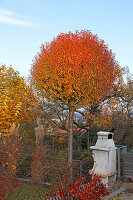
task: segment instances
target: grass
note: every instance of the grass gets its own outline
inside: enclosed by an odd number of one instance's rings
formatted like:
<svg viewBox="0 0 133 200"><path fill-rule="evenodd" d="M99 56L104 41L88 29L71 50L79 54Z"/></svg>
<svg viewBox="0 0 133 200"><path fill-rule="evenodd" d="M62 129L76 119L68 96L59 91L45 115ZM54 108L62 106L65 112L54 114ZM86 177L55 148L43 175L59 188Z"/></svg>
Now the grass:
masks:
<svg viewBox="0 0 133 200"><path fill-rule="evenodd" d="M42 186L37 186L32 184L22 183L21 183L19 187L18 186L14 193L10 194L9 195L8 193L6 198L9 200L45 200L46 196L46 194L48 191L48 189Z"/></svg>

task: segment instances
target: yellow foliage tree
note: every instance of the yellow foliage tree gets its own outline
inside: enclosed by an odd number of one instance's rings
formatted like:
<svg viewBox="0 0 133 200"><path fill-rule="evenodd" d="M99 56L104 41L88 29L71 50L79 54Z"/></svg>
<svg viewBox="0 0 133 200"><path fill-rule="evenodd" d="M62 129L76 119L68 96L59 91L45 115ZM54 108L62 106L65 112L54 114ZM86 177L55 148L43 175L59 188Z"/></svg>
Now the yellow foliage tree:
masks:
<svg viewBox="0 0 133 200"><path fill-rule="evenodd" d="M0 68L0 131L4 137L5 136L12 134L9 130L13 123L17 124L22 122L29 121L30 121L33 115L34 109L37 104L37 102L34 94L30 86L27 86L23 78L19 76L19 72L14 71L12 67L7 67L3 64Z"/></svg>

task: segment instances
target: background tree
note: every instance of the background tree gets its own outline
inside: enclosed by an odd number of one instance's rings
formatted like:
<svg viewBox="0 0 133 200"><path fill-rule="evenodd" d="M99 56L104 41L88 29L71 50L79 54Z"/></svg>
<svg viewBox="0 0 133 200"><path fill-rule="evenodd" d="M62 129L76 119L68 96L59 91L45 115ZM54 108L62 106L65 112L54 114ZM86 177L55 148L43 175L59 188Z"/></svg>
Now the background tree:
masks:
<svg viewBox="0 0 133 200"><path fill-rule="evenodd" d="M107 101L107 109L111 110L111 124L112 128L114 128L116 133L115 136L116 142L119 144L125 144L129 146L129 147L132 145L133 141L133 137L132 133L133 127L133 86L133 79L132 74L130 74L128 67L124 67L122 71L123 71L123 75L124 79L119 82L113 89L111 94Z"/></svg>
<svg viewBox="0 0 133 200"><path fill-rule="evenodd" d="M60 100L63 104L67 105L69 111L68 152L68 161L71 166L72 163L72 146L73 124L73 114L76 109L86 105L92 105L96 102L102 99L110 89L115 81L117 76L119 72L119 68L118 64L115 60L115 57L111 50L109 50L107 45L104 44L104 41L99 39L97 35L93 35L89 30L85 31L84 31L72 33L70 32L66 34L63 33L57 36L51 43L47 43L41 46L41 51L35 58L31 70L31 74L33 82L36 87L39 91L43 93L44 97L52 101ZM72 170L71 172L71 178L72 176Z"/></svg>
<svg viewBox="0 0 133 200"><path fill-rule="evenodd" d="M117 79L117 80L111 89L109 93L103 98L101 102L97 103L94 104L86 108L81 112L82 111L79 111L82 117L80 118L78 122L73 122L80 128L84 128L88 126L90 128L88 132L88 135L90 135L90 139L91 143L95 144L95 140L96 138L94 133L102 129L103 130L113 131L117 134L114 135L117 144L125 144L129 146L132 144L132 133L131 135L132 129L132 119L133 115L132 111L133 93L133 86L132 75L129 71L127 67L122 69L122 76ZM83 122L82 118L84 118L84 122Z"/></svg>
<svg viewBox="0 0 133 200"><path fill-rule="evenodd" d="M3 65L0 68L0 131L4 137L5 136L12 134L9 130L14 122L17 125L19 123L31 121L33 116L35 106L37 106L37 100L30 86L27 86L23 78L19 76L19 72L14 71L12 67L7 67Z"/></svg>

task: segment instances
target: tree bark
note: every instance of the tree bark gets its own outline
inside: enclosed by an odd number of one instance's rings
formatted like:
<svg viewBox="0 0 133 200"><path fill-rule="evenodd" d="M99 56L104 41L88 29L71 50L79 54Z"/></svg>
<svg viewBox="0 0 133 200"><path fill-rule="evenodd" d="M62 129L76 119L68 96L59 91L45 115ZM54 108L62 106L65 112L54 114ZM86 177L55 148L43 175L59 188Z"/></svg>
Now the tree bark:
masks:
<svg viewBox="0 0 133 200"><path fill-rule="evenodd" d="M69 110L69 123L68 138L68 164L70 167L70 179L71 185L73 182L73 175L72 160L73 162L72 153L72 149L73 135L73 110Z"/></svg>
<svg viewBox="0 0 133 200"><path fill-rule="evenodd" d="M87 135L87 150L90 151L90 134L88 130Z"/></svg>

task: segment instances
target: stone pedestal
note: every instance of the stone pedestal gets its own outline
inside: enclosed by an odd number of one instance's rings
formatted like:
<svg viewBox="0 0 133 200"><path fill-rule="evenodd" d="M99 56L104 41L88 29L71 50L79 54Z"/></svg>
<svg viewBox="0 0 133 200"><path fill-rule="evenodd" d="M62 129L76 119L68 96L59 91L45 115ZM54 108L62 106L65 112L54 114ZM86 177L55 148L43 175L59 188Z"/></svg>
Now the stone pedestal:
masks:
<svg viewBox="0 0 133 200"><path fill-rule="evenodd" d="M92 151L94 160L94 165L91 171L90 170L90 174L94 175L95 174L101 176L102 180L104 183L108 183L116 180L116 148L113 139L113 133L109 132L103 132L101 131L97 133L98 137L98 139L95 146L92 146L90 147Z"/></svg>

